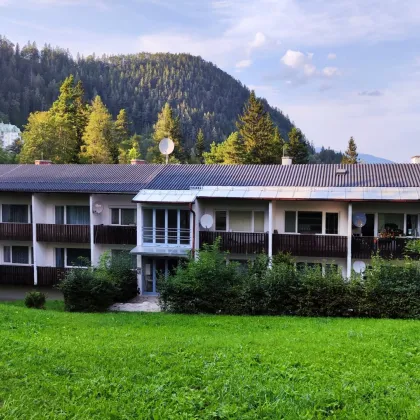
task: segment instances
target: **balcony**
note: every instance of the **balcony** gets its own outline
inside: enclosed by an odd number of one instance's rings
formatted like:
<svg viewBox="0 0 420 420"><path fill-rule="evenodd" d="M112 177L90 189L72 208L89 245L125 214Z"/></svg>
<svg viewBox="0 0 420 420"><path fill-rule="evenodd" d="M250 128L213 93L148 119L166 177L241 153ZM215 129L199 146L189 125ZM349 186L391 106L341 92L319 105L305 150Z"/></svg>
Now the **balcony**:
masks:
<svg viewBox="0 0 420 420"><path fill-rule="evenodd" d="M231 232L220 232L200 231L200 244L213 244L218 237L220 237L220 249L234 254L249 254L268 253L268 233L253 233Z"/></svg>
<svg viewBox="0 0 420 420"><path fill-rule="evenodd" d="M0 285L34 285L34 268L31 266L22 266L4 265L0 265Z"/></svg>
<svg viewBox="0 0 420 420"><path fill-rule="evenodd" d="M274 255L280 252L289 253L293 256L332 258L347 258L347 237L343 236L313 235L306 235L298 234L294 235L286 234L273 234L273 255Z"/></svg>
<svg viewBox="0 0 420 420"><path fill-rule="evenodd" d="M36 229L37 241L42 242L70 243L90 243L90 225L70 225L48 224L37 224Z"/></svg>
<svg viewBox="0 0 420 420"><path fill-rule="evenodd" d="M5 240L28 241L33 241L33 225L28 223L0 223L0 240Z"/></svg>
<svg viewBox="0 0 420 420"><path fill-rule="evenodd" d="M352 258L359 259L370 259L374 253L382 257L388 259L402 259L405 255L405 245L412 239L408 238L388 238L366 237L352 237Z"/></svg>
<svg viewBox="0 0 420 420"><path fill-rule="evenodd" d="M108 244L131 245L136 245L137 241L137 230L136 226L116 226L98 225L94 225L94 244Z"/></svg>
<svg viewBox="0 0 420 420"><path fill-rule="evenodd" d="M70 269L70 268L45 267L44 267L37 267L37 282L38 286L50 286L58 284L62 280L63 280Z"/></svg>

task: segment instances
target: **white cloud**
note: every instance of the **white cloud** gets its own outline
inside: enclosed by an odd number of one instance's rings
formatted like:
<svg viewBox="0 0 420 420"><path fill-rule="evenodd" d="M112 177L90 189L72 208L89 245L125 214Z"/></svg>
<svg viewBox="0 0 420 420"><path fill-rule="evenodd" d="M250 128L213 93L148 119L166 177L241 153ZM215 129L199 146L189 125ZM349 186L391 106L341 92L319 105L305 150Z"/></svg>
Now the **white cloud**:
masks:
<svg viewBox="0 0 420 420"><path fill-rule="evenodd" d="M313 55L311 54L305 54L299 51L289 50L285 53L285 54L281 59L281 60L285 65L294 69L299 69L303 67L304 65L309 63L312 59Z"/></svg>
<svg viewBox="0 0 420 420"><path fill-rule="evenodd" d="M330 60L335 60L337 57L335 53L330 53L327 55L327 59Z"/></svg>
<svg viewBox="0 0 420 420"><path fill-rule="evenodd" d="M338 68L336 67L326 67L322 70L322 74L327 77L330 78L337 76L338 76L341 74Z"/></svg>
<svg viewBox="0 0 420 420"><path fill-rule="evenodd" d="M316 66L310 63L308 63L304 65L303 70L305 75L309 77L316 74Z"/></svg>
<svg viewBox="0 0 420 420"><path fill-rule="evenodd" d="M244 59L246 60L242 60L236 63L235 67L240 69L249 67L252 63L252 60L248 59Z"/></svg>
<svg viewBox="0 0 420 420"><path fill-rule="evenodd" d="M363 91L358 93L359 96L363 96L376 97L383 96L383 92L382 92L378 90L373 90L369 91Z"/></svg>
<svg viewBox="0 0 420 420"><path fill-rule="evenodd" d="M252 49L254 49L262 47L266 42L266 36L261 32L257 32L252 42L250 42L249 47Z"/></svg>

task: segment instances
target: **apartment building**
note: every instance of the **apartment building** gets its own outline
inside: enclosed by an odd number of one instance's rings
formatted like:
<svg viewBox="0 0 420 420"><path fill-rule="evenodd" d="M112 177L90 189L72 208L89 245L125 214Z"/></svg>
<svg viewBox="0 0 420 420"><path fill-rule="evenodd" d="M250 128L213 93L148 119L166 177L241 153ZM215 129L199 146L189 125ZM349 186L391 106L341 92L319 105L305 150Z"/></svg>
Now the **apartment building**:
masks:
<svg viewBox="0 0 420 420"><path fill-rule="evenodd" d="M324 270L333 265L341 267L344 276L349 276L353 269L359 271L368 266L373 252L395 260L403 257L406 243L420 236L420 166L415 164L333 165L158 165L141 164L137 165L0 165L0 284L29 284L48 285L56 283L70 267L97 263L102 253L108 251L113 253L128 249L133 255L133 267L137 268L139 293L156 295L158 275L171 272L180 260L195 252L205 243L212 243L220 236L222 249L229 252L229 259L244 262L263 252L271 256L281 252L290 252L298 263L319 264Z"/></svg>

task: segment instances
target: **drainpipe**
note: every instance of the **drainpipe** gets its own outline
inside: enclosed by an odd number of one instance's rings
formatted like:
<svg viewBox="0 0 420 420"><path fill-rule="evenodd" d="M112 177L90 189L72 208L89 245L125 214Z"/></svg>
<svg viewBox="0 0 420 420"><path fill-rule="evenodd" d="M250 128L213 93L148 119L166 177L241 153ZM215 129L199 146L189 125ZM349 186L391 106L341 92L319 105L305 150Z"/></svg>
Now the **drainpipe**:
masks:
<svg viewBox="0 0 420 420"><path fill-rule="evenodd" d="M189 209L193 216L192 231L192 256L195 257L195 231L196 215L195 211L192 208L192 203L189 203Z"/></svg>

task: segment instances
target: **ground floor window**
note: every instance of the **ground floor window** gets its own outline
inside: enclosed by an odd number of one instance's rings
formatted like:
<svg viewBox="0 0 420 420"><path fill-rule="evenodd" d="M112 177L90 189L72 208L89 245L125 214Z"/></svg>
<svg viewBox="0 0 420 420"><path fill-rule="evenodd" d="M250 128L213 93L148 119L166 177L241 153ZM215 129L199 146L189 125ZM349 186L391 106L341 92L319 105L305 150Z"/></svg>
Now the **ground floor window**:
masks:
<svg viewBox="0 0 420 420"><path fill-rule="evenodd" d="M33 248L26 246L4 246L3 251L3 262L10 264L33 264Z"/></svg>
<svg viewBox="0 0 420 420"><path fill-rule="evenodd" d="M91 262L91 253L90 249L82 248L56 248L55 252L56 260L56 267L60 268L69 267L86 267L90 266Z"/></svg>
<svg viewBox="0 0 420 420"><path fill-rule="evenodd" d="M167 276L175 270L179 263L180 259L174 258L149 258L145 257L142 262L143 284L143 292L146 293L154 294L158 292L158 285L159 279L163 276Z"/></svg>

